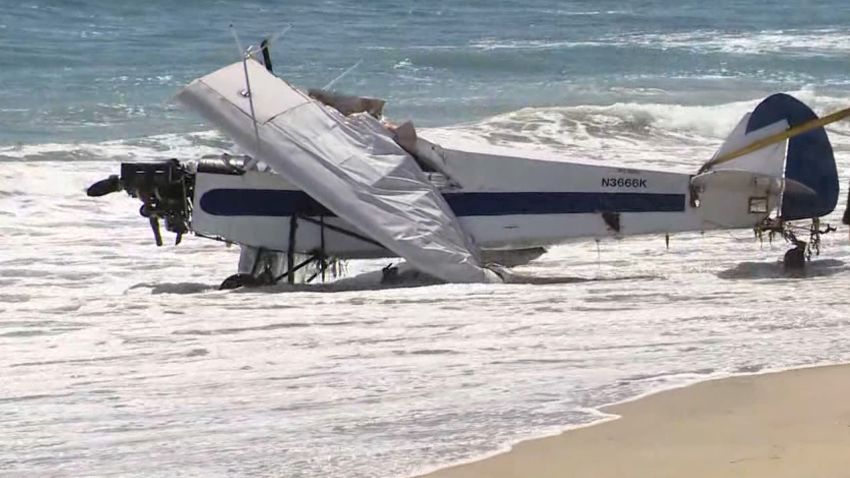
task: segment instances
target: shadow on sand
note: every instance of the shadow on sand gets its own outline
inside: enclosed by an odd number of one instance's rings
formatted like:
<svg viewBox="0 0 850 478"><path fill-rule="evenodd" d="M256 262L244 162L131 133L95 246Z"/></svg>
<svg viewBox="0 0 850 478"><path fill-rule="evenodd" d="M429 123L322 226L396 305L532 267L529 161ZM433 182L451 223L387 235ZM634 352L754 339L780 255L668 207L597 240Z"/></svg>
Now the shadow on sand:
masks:
<svg viewBox="0 0 850 478"><path fill-rule="evenodd" d="M608 277L597 277L593 278L569 276L539 276L516 274L512 274L506 278L505 284L530 284L535 285L558 284L571 284L593 282L632 281L633 280L658 280L663 279L663 276L657 275L636 275Z"/></svg>
<svg viewBox="0 0 850 478"><path fill-rule="evenodd" d="M427 275L408 270L401 273L390 282L383 282L380 271L364 273L353 277L340 279L330 283L296 284L279 283L275 285L234 289L232 293L276 293L299 292L323 293L385 290L440 285L445 283ZM658 280L664 277L656 275L636 275L608 277L544 276L527 275L512 273L506 276L504 285L542 285L641 280ZM152 295L167 294L195 294L218 291L218 285L189 282L184 283L163 283L159 284L143 283L133 285L130 289L150 288Z"/></svg>
<svg viewBox="0 0 850 478"><path fill-rule="evenodd" d="M836 259L809 260L804 269L799 271L786 271L781 261L771 262L741 262L734 267L717 273L718 277L722 279L780 279L789 278L793 279L829 276L848 270L844 262Z"/></svg>
<svg viewBox="0 0 850 478"><path fill-rule="evenodd" d="M237 289L236 292L250 293L255 292L266 292L273 293L290 291L305 292L334 292L357 291L384 290L429 286L445 284L444 282L413 270L408 270L398 274L391 282L382 281L380 271L364 273L354 277L341 279L329 284L280 284L273 286L243 289ZM592 278L571 276L536 276L511 273L506 275L504 284L511 285L535 285L574 284L590 282L598 282L640 280L656 280L664 278L656 275L640 275Z"/></svg>
<svg viewBox="0 0 850 478"><path fill-rule="evenodd" d="M202 283L187 282L185 283L141 283L131 286L128 290L149 288L152 295L165 294L195 294L219 289L217 285L206 284Z"/></svg>

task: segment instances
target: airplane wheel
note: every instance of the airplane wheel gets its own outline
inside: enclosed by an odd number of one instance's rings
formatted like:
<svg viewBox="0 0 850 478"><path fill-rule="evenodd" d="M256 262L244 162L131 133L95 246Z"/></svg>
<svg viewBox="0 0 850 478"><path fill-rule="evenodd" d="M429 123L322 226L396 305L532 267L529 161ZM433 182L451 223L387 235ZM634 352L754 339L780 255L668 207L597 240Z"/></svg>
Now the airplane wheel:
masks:
<svg viewBox="0 0 850 478"><path fill-rule="evenodd" d="M239 273L230 276L221 283L219 290L230 290L242 287L254 287L264 285L252 275Z"/></svg>
<svg viewBox="0 0 850 478"><path fill-rule="evenodd" d="M787 251L784 256L783 265L786 271L787 270L797 271L805 269L805 248L799 246Z"/></svg>
<svg viewBox="0 0 850 478"><path fill-rule="evenodd" d="M382 273L381 284L394 284L400 281L398 267L391 264L382 269Z"/></svg>

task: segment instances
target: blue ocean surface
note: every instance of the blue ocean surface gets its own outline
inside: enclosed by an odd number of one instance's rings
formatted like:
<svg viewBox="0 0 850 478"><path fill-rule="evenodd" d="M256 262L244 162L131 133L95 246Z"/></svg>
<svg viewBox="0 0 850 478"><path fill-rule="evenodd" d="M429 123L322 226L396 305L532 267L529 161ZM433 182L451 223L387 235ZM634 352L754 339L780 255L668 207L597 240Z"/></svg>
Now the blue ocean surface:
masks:
<svg viewBox="0 0 850 478"><path fill-rule="evenodd" d="M761 1L523 1L285 1L169 1L60 0L7 2L0 13L0 82L4 90L0 106L0 145L88 142L208 129L196 117L180 109L172 100L173 93L190 80L239 58L228 25L233 24L246 46L292 25L292 29L272 45L276 72L301 87L323 86L360 59L359 67L333 86L339 90L388 99L388 114L395 119L413 119L421 126L450 125L529 107L601 105L622 101L699 105L754 99L774 91L797 90L808 85L838 97L850 90L850 6L842 0L765 2Z"/></svg>

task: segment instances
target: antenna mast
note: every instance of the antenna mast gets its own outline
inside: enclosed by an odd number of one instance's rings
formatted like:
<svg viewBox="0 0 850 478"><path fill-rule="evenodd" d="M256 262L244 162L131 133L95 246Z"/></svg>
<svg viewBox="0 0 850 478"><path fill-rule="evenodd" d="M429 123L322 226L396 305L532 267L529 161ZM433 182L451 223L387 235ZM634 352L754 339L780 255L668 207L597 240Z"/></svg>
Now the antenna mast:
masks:
<svg viewBox="0 0 850 478"><path fill-rule="evenodd" d="M260 152L261 145L258 126L256 119L255 111L248 70L247 61L250 57L251 49L243 49L241 42L232 23L229 27L233 36L240 56L242 61L246 88L240 92L241 96L248 98L250 110L255 136L256 146L255 144L256 155L249 160L243 167L245 171L249 170L257 163Z"/></svg>

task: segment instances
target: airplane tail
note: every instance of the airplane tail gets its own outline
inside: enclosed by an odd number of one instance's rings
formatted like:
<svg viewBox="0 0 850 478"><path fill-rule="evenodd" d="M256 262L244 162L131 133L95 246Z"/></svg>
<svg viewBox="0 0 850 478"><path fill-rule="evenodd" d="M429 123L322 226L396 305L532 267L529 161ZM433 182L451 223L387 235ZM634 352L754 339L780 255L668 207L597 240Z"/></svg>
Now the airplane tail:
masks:
<svg viewBox="0 0 850 478"><path fill-rule="evenodd" d="M788 221L825 216L833 211L837 203L839 189L837 171L832 149L824 125L850 116L850 109L846 109L820 119L806 104L786 94L775 94L763 100L752 112L745 115L712 159L703 165L698 174L692 178L692 186L701 193L718 198L713 206L709 197L702 198L706 206L725 209L724 214L730 214L728 207L720 197L724 191L746 192L750 194L747 214L768 216L775 210L777 219Z"/></svg>

